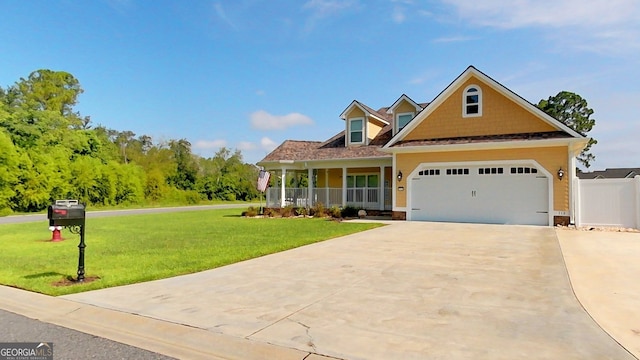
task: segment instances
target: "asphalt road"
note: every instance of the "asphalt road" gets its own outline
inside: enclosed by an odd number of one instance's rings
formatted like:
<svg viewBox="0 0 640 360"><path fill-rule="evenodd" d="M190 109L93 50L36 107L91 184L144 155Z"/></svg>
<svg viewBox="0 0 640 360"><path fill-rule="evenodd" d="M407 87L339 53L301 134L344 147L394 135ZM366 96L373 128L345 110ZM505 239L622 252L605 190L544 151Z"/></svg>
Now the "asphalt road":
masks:
<svg viewBox="0 0 640 360"><path fill-rule="evenodd" d="M86 218L94 218L120 216L155 213L179 212L188 211L196 211L216 209L241 208L246 208L250 206L260 206L256 203L248 203L244 204L226 204L214 205L192 206L157 208L137 209L118 210L96 211L87 211ZM5 224L32 222L48 222L46 214L34 214L32 215L15 215L4 217L0 217L0 225Z"/></svg>
<svg viewBox="0 0 640 360"><path fill-rule="evenodd" d="M173 358L103 338L43 322L2 310L0 310L0 342L53 342L53 359L96 359L101 360L130 359L145 360L149 359L168 360Z"/></svg>

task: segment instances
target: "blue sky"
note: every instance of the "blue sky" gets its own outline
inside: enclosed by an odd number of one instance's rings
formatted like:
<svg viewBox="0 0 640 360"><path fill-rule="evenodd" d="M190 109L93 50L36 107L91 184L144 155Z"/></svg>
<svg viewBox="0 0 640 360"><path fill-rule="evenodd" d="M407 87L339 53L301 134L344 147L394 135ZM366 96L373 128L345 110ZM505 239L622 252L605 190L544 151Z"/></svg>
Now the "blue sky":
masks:
<svg viewBox="0 0 640 360"><path fill-rule="evenodd" d="M634 112L640 102L640 1L631 0L559 0L341 0L264 1L254 0L213 1L117 0L55 0L22 1L0 0L0 86L7 87L37 69L64 70L76 76L84 89L76 110L91 117L93 124L152 136L155 142L185 138L191 142L194 152L209 158L222 146L242 151L245 161L255 163L285 139L325 140L345 127L338 116L355 98L374 108L389 106L403 93L419 102L429 102L469 65L473 65L534 104L565 89L582 95L595 111L596 126L590 134L600 142L592 149L597 158L591 169L640 166L640 116Z"/></svg>

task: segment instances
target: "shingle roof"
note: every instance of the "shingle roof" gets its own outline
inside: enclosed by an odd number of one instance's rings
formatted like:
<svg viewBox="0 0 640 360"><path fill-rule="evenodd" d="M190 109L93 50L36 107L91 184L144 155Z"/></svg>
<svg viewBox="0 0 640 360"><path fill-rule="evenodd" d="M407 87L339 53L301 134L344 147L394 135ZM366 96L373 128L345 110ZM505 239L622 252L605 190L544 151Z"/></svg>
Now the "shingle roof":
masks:
<svg viewBox="0 0 640 360"><path fill-rule="evenodd" d="M555 132L527 133L517 134L478 136L430 139L413 140L399 141L391 147L425 146L432 145L448 145L473 143L513 141L550 139L569 138L572 136L562 131L557 131Z"/></svg>
<svg viewBox="0 0 640 360"><path fill-rule="evenodd" d="M344 132L342 132L326 142L287 140L285 141L262 160L259 162L267 162L285 160L302 161L343 159L358 158L391 157L391 155L380 151L381 145L358 146L344 147Z"/></svg>

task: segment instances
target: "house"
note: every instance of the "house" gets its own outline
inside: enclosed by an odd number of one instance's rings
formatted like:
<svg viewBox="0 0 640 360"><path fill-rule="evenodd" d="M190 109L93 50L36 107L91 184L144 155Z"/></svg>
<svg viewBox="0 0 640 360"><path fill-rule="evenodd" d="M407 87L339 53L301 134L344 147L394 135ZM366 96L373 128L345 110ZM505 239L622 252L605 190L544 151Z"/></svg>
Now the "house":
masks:
<svg viewBox="0 0 640 360"><path fill-rule="evenodd" d="M553 118L471 65L429 103L418 103L404 94L389 106L376 110L356 100L352 101L339 116L344 122L344 130L326 141L285 141L258 163L273 174L272 186L267 193L267 207L310 206L320 202L327 206L354 206L377 212L390 211L393 219L411 220L548 225L571 222L573 218L573 182L576 166L576 158L589 140Z"/></svg>
<svg viewBox="0 0 640 360"><path fill-rule="evenodd" d="M640 168L607 168L604 170L588 172L583 172L579 171L576 176L580 179L612 179L633 178L636 176L640 176Z"/></svg>

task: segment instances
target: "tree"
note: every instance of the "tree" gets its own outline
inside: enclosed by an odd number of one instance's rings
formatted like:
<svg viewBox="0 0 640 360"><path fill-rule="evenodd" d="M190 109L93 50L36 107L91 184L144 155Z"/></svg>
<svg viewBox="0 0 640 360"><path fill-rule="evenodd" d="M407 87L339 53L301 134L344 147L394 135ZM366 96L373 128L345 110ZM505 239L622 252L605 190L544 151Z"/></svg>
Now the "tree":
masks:
<svg viewBox="0 0 640 360"><path fill-rule="evenodd" d="M560 91L557 95L549 97L547 100L541 99L537 106L546 113L569 127L585 137L595 124L595 120L590 116L595 112L588 107L587 101L580 96L574 93L566 91ZM587 145L576 159L587 168L591 166L591 162L595 160L595 156L590 153L591 146L597 144L596 139L590 139Z"/></svg>
<svg viewBox="0 0 640 360"><path fill-rule="evenodd" d="M180 190L194 190L198 172L197 163L195 162L194 157L191 152L191 143L184 139L172 140L169 143L169 147L173 154L173 158L176 167L174 172L168 179L170 183Z"/></svg>
<svg viewBox="0 0 640 360"><path fill-rule="evenodd" d="M18 180L16 174L19 162L18 154L9 136L5 132L0 129L0 216L11 212L10 200L15 194L14 188Z"/></svg>
<svg viewBox="0 0 640 360"><path fill-rule="evenodd" d="M22 78L16 84L13 89L18 91L18 101L28 108L36 110L48 110L57 112L62 116L76 115L73 111L73 107L77 102L77 98L83 91L78 80L72 74L62 71L54 71L45 69L41 69L31 73L27 79Z"/></svg>

